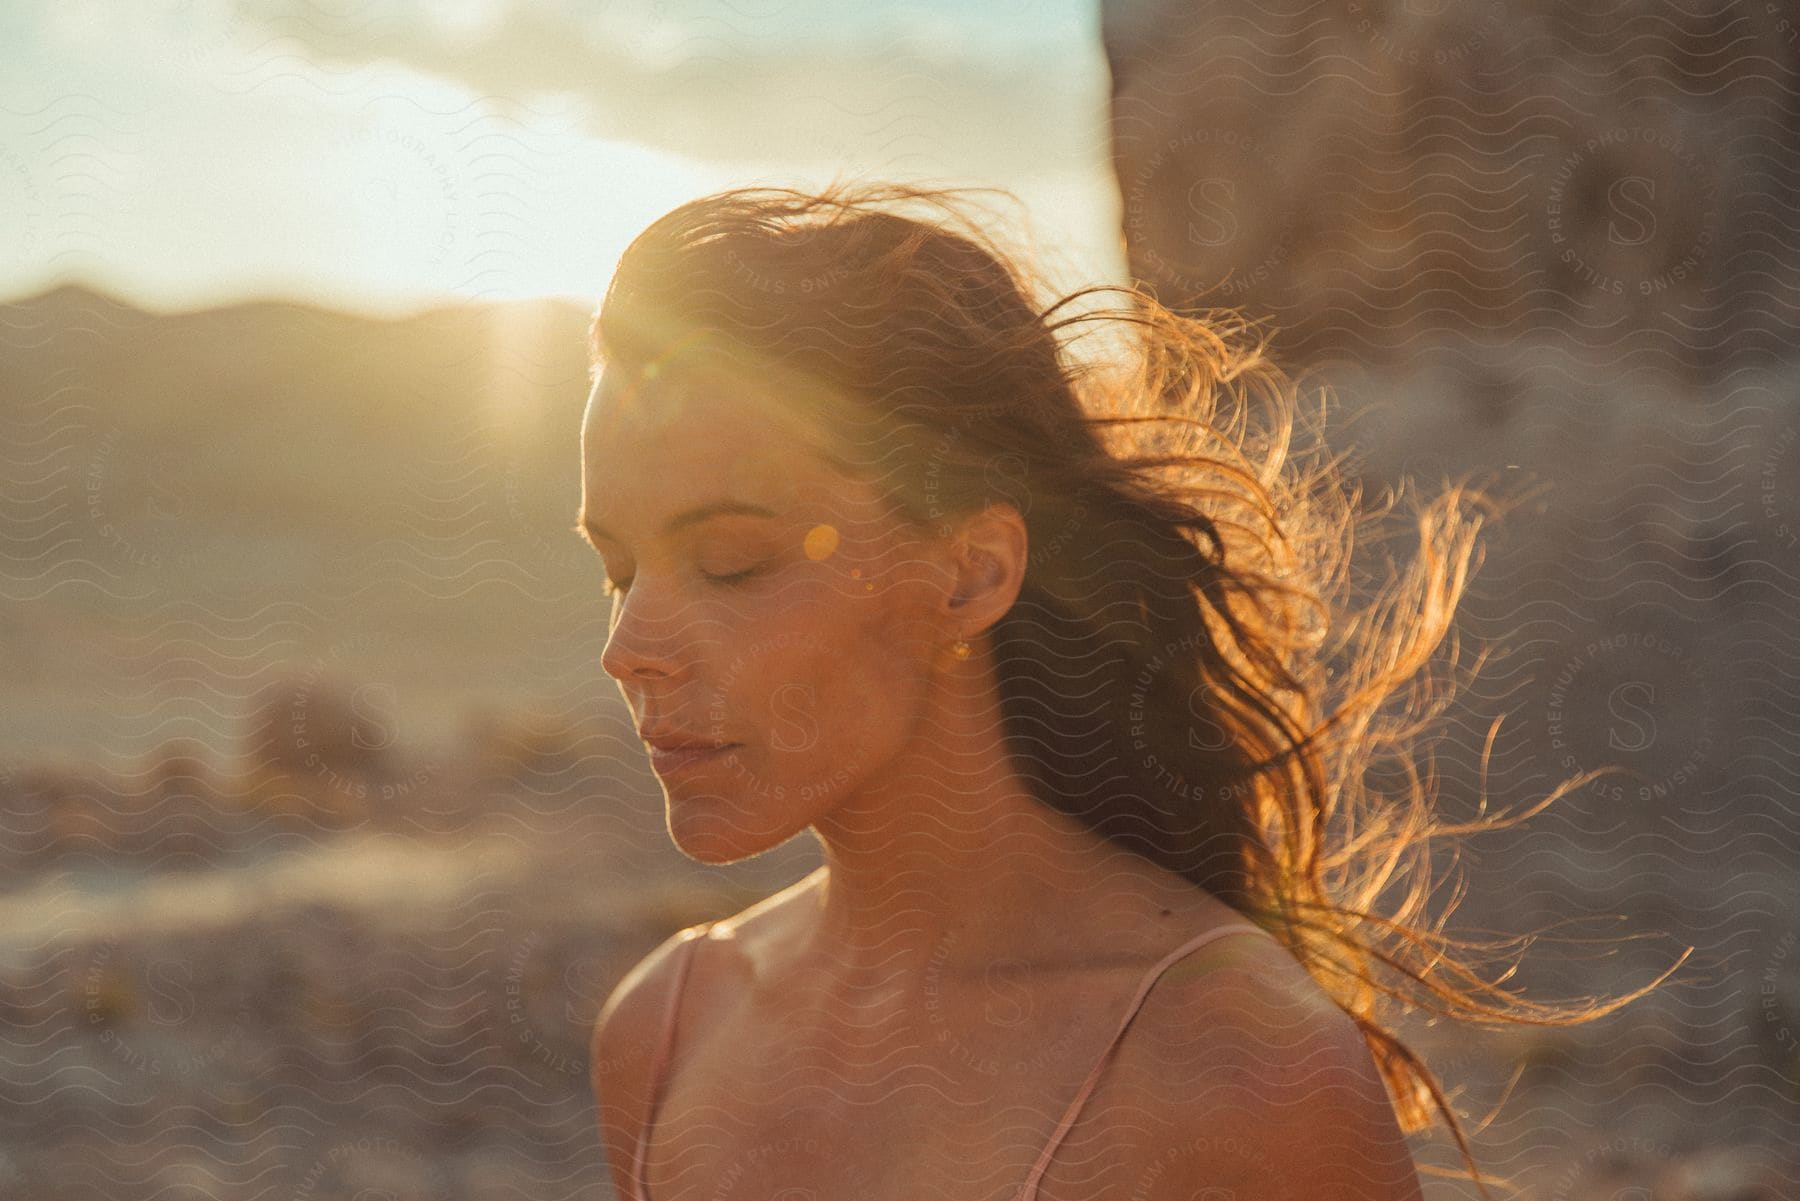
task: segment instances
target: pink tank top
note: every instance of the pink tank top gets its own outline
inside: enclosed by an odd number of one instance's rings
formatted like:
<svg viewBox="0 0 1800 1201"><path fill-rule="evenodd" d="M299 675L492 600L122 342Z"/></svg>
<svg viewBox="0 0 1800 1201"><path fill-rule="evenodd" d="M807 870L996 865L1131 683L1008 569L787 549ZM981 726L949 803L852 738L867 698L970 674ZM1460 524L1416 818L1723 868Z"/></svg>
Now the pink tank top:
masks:
<svg viewBox="0 0 1800 1201"><path fill-rule="evenodd" d="M1055 1150L1072 1127L1122 1037L1158 978L1175 962L1214 939L1236 933L1258 934L1269 937L1260 927L1247 923L1230 923L1204 932L1173 950L1147 973L1134 994L1114 1035L1053 1132L1017 1196L1015 1201L1035 1201L1038 1186ZM635 1195L631 1201L649 1201L644 1175L650 1138L660 1105L662 1080L673 1046L677 1012L696 943L709 935L713 921L694 928L687 938L688 945L680 952L676 974L651 1070L651 1094L647 1114L638 1140L633 1177Z"/></svg>

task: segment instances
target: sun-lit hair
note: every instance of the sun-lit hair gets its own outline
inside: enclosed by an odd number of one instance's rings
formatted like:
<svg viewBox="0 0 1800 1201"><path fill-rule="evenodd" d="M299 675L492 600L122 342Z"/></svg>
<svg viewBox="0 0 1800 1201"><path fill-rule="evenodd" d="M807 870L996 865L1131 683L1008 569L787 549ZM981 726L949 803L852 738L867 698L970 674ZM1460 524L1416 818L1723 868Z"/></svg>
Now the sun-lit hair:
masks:
<svg viewBox="0 0 1800 1201"><path fill-rule="evenodd" d="M743 187L690 201L655 221L628 248L591 327L591 357L613 387L636 390L648 374L700 380L789 413L819 433L828 456L871 479L908 519L933 532L993 501L1013 504L1026 519L1030 557L1017 603L990 632L1008 749L1036 798L1125 848L1182 875L1273 933L1364 1033L1404 1131L1420 1130L1441 1114L1479 1188L1485 1181L1435 1073L1389 1029L1396 1008L1488 1023L1571 1025L1611 1013L1668 977L1622 997L1549 1005L1526 999L1485 978L1468 955L1524 946L1532 936L1485 941L1452 936L1428 913L1434 844L1516 824L1600 773L1581 774L1523 813L1450 824L1435 811L1432 776L1419 770L1417 738L1442 714L1451 683L1431 669L1479 552L1477 530L1506 508L1482 491L1457 483L1415 511L1416 553L1379 582L1350 570L1359 534L1390 513L1404 488L1369 509L1321 437L1329 390L1313 416L1247 321L1228 309L1177 315L1141 289L1098 285L1049 300L1031 273L957 203L980 190L835 183L819 191Z"/></svg>

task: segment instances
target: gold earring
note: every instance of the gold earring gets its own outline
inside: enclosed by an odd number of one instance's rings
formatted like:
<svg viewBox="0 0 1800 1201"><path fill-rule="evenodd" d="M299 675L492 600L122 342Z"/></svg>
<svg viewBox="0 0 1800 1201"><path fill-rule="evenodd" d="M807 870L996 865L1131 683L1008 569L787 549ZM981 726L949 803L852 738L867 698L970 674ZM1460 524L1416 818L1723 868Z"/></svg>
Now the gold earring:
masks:
<svg viewBox="0 0 1800 1201"><path fill-rule="evenodd" d="M951 650L954 657L960 660L967 660L972 653L970 645L965 641L960 639L952 644Z"/></svg>

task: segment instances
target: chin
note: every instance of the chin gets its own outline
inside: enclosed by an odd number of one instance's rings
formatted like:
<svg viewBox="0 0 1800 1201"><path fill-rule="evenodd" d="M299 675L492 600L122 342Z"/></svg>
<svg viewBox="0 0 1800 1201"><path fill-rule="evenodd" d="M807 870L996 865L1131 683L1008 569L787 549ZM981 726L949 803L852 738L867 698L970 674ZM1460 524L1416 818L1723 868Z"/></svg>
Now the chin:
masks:
<svg viewBox="0 0 1800 1201"><path fill-rule="evenodd" d="M681 798L671 795L669 799L669 830L673 843L682 854L695 861L714 866L729 865L768 851L787 841L796 831L769 831L761 824L751 826L736 818L737 802L723 797Z"/></svg>

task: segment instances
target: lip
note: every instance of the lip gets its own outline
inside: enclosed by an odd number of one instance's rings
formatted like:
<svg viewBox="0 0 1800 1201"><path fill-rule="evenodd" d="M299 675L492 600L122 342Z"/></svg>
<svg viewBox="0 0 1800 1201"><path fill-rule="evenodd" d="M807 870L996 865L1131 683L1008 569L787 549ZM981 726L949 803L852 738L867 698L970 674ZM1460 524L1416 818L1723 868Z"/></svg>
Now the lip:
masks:
<svg viewBox="0 0 1800 1201"><path fill-rule="evenodd" d="M662 745L647 742L651 766L659 776L665 776L720 759L729 751L742 744L729 743L719 745L693 744L682 746Z"/></svg>
<svg viewBox="0 0 1800 1201"><path fill-rule="evenodd" d="M668 725L653 727L645 725L636 727L641 740L651 747L664 750L679 750L697 747L711 748L729 744L722 740L690 733L678 726Z"/></svg>

